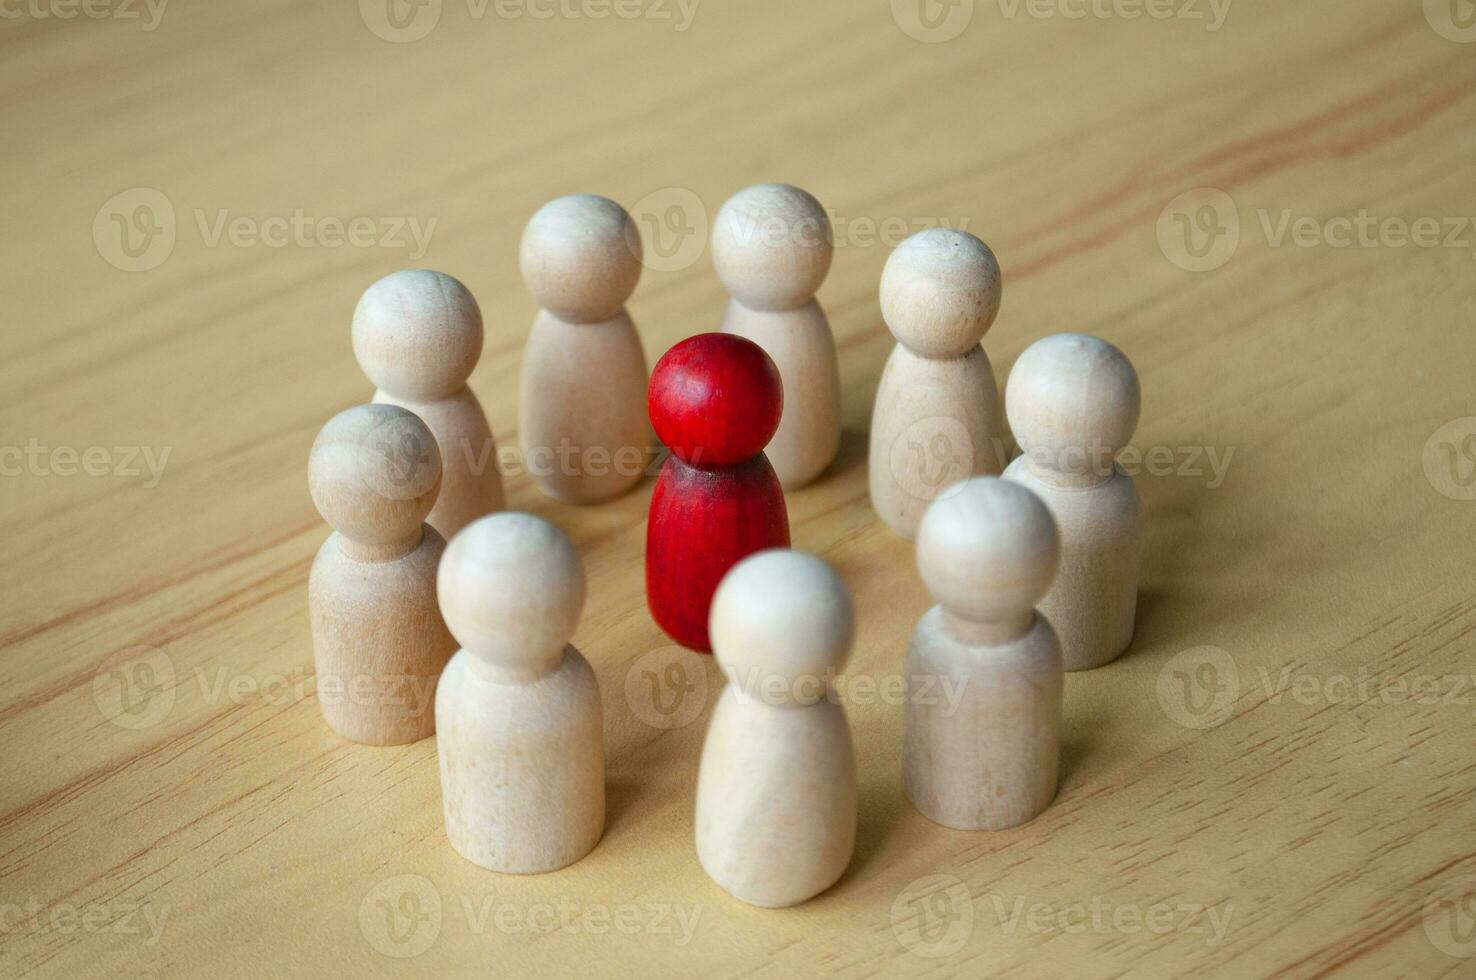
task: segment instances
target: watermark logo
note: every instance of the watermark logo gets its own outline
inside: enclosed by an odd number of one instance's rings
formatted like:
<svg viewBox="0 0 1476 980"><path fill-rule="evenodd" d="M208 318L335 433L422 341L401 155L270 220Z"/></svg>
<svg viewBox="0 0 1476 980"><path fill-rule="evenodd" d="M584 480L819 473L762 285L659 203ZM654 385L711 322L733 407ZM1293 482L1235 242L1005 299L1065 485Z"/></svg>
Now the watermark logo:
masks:
<svg viewBox="0 0 1476 980"><path fill-rule="evenodd" d="M552 934L601 936L611 934L665 936L680 948L691 944L706 906L654 902L642 904L581 903L566 894L553 901L522 904L503 900L492 894L443 896L427 877L407 873L378 882L364 895L358 910L359 930L371 947L386 956L404 960L421 955L435 944L447 923L477 937L489 934L542 936Z"/></svg>
<svg viewBox="0 0 1476 980"><path fill-rule="evenodd" d="M193 228L204 247L214 249L224 244L235 248L376 248L408 250L410 261L419 261L428 252L438 219L407 216L356 216L315 215L302 208L265 216L234 213L228 209L193 208L189 213L194 220L185 226ZM180 237L181 224L172 201L156 188L136 187L116 194L101 206L93 220L93 241L100 256L112 266L126 272L152 271L170 258Z"/></svg>
<svg viewBox="0 0 1476 980"><path fill-rule="evenodd" d="M205 247L214 249L224 243L236 248L317 248L338 249L346 246L358 249L378 248L407 250L410 261L419 261L428 251L438 221L435 217L424 220L411 216L382 216L357 215L346 218L334 215L318 216L298 207L289 213L262 216L234 214L227 209L215 209L212 213L196 207L193 212L195 227Z"/></svg>
<svg viewBox="0 0 1476 980"><path fill-rule="evenodd" d="M675 947L685 947L692 942L706 906L655 902L642 904L626 903L615 905L600 903L583 904L566 895L554 901L521 905L487 896L461 895L460 904L467 930L474 935L484 935L491 929L506 935L588 934L598 936L612 933L668 937Z"/></svg>
<svg viewBox="0 0 1476 980"><path fill-rule="evenodd" d="M1423 5L1426 18L1431 27L1444 38L1459 43L1476 43L1476 0L1424 0Z"/></svg>
<svg viewBox="0 0 1476 980"><path fill-rule="evenodd" d="M176 693L176 674L172 659L162 650L148 646L132 646L116 652L105 659L95 674L92 687L94 701L103 717L118 727L129 730L143 730L158 724L168 715L174 704Z"/></svg>
<svg viewBox="0 0 1476 980"><path fill-rule="evenodd" d="M198 693L199 702L206 706L256 703L282 708L316 704L323 708L345 706L396 709L409 718L419 718L433 711L438 675L352 673L252 674L221 664L210 670L199 665L180 678L169 655L153 647L138 646L119 651L104 661L94 676L94 699L103 717L122 728L138 730L157 726L170 714L180 693Z"/></svg>
<svg viewBox="0 0 1476 980"><path fill-rule="evenodd" d="M930 215L845 215L826 207L824 221L808 214L795 220L773 215L753 215L736 212L726 216L724 232L736 246L785 252L814 248L828 242L834 249L883 247L893 249L918 232L939 228L962 232L971 224L968 218ZM629 209L636 234L629 235L628 246L647 268L660 272L678 272L692 267L704 257L712 237L713 218L700 196L686 187L665 187L647 194Z"/></svg>
<svg viewBox="0 0 1476 980"><path fill-rule="evenodd" d="M473 21L481 21L490 14L499 20L510 21L592 20L601 21L613 18L629 21L639 20L670 22L675 32L684 34L692 26L701 0L465 0L466 15ZM443 0L359 0L360 17L372 33L384 40L394 43L408 43L424 39L439 25Z"/></svg>
<svg viewBox="0 0 1476 980"><path fill-rule="evenodd" d="M396 958L411 958L426 952L438 939L442 925L442 898L432 882L421 875L408 874L385 879L375 884L365 895L360 903L358 918L360 931L371 947L383 955Z"/></svg>
<svg viewBox="0 0 1476 980"><path fill-rule="evenodd" d="M1170 719L1190 729L1211 729L1230 719L1242 692L1258 691L1267 706L1295 705L1308 708L1336 705L1370 706L1414 704L1429 707L1469 707L1476 702L1476 673L1423 674L1381 673L1363 664L1353 671L1317 672L1289 662L1277 668L1257 666L1253 679L1243 679L1229 654L1215 647L1201 647L1181 653L1166 664L1157 679L1157 692L1162 708Z"/></svg>
<svg viewBox="0 0 1476 980"><path fill-rule="evenodd" d="M1039 935L1067 934L1128 935L1147 933L1154 935L1178 934L1203 936L1207 946L1220 946L1224 942L1234 910L1233 905L1215 906L1196 903L1115 903L1102 896L1092 896L1090 900L1057 905L1016 896L1011 901L998 894L989 897L1001 931L1010 936L1022 927L1028 932Z"/></svg>
<svg viewBox="0 0 1476 980"><path fill-rule="evenodd" d="M112 19L121 21L142 20L141 30L152 33L159 25L170 0L0 0L0 20L13 20L28 18L40 20L51 19L70 21L80 16L90 20Z"/></svg>
<svg viewBox="0 0 1476 980"><path fill-rule="evenodd" d="M458 459L470 475L479 476L494 467L509 479L524 474L540 480L558 477L604 477L612 474L623 477L656 476L670 454L668 448L658 443L612 447L604 445L579 446L565 436L555 445L498 445L492 436L480 440L460 439L445 448L444 466L454 465ZM418 469L419 446L413 441L401 444L394 438L378 443L400 476L393 479L411 482ZM374 457L360 456L360 463L374 463ZM0 466L3 462L4 449L0 446Z"/></svg>
<svg viewBox="0 0 1476 980"><path fill-rule="evenodd" d="M804 673L788 676L761 668L752 668L734 673L730 678L734 695L740 702L779 706L790 704L812 704L823 700L833 704L860 708L881 705L900 707L907 705L938 708L942 717L953 717L967 692L968 679L928 673L874 675L862 672L841 674L832 667L815 674Z"/></svg>
<svg viewBox="0 0 1476 980"><path fill-rule="evenodd" d="M1280 248L1288 245L1306 249L1322 247L1341 250L1355 247L1364 249L1443 248L1466 249L1476 257L1476 248L1469 234L1476 227L1476 219L1464 216L1440 217L1428 215L1410 219L1400 216L1376 217L1363 208L1352 214L1325 218L1309 215L1296 215L1288 208L1275 213L1265 208L1256 211L1260 228L1269 247Z"/></svg>
<svg viewBox="0 0 1476 980"><path fill-rule="evenodd" d="M1466 875L1445 883L1428 899L1424 909L1423 926L1427 938L1437 949L1451 957L1466 958L1476 956L1476 875Z"/></svg>
<svg viewBox="0 0 1476 980"><path fill-rule="evenodd" d="M1145 17L1158 21L1176 20L1193 22L1204 21L1206 32L1215 33L1223 27L1233 0L997 0L1001 16L1011 20L1023 12L1032 19L1043 20L1051 19L1080 20L1090 18L1098 20L1137 20Z"/></svg>
<svg viewBox="0 0 1476 980"><path fill-rule="evenodd" d="M1476 674L1406 674L1378 675L1363 665L1354 673L1317 674L1298 669L1293 665L1284 665L1274 674L1266 667L1256 668L1267 704L1277 705L1287 702L1307 707L1344 704L1373 705L1470 706L1476 691Z"/></svg>
<svg viewBox="0 0 1476 980"><path fill-rule="evenodd" d="M907 426L893 441L888 452L888 464L893 478L901 489L914 499L933 501L975 472L975 449L968 429L961 420L948 416L932 416L917 420Z"/></svg>
<svg viewBox="0 0 1476 980"><path fill-rule="evenodd" d="M18 933L74 935L80 933L93 935L105 932L135 940L146 948L158 945L173 909L171 905L121 900L101 903L79 905L65 902L49 905L34 896L24 902L0 902L0 937Z"/></svg>
<svg viewBox="0 0 1476 980"><path fill-rule="evenodd" d="M1467 417L1449 422L1433 433L1424 448L1422 459L1425 475L1432 487L1445 497L1456 500L1476 500L1476 417Z"/></svg>
<svg viewBox="0 0 1476 980"><path fill-rule="evenodd" d="M468 15L478 20L484 17L490 5L495 16L504 20L606 20L612 17L628 21L641 20L671 23L675 33L685 33L693 23L701 0L467 0Z"/></svg>
<svg viewBox="0 0 1476 980"><path fill-rule="evenodd" d="M964 882L952 875L939 874L920 878L907 885L894 901L891 908L891 922L894 935L902 946L913 954L926 959L936 959L954 955L967 944L974 930L975 911L970 890Z"/></svg>
<svg viewBox="0 0 1476 980"><path fill-rule="evenodd" d="M659 272L675 272L684 270L696 264L706 250L710 229L710 216L701 198L688 188L667 187L656 190L640 199L629 212L642 240L631 242L633 249L646 267Z"/></svg>
<svg viewBox="0 0 1476 980"><path fill-rule="evenodd" d="M442 0L359 0L360 17L372 33L384 40L393 43L407 43L421 40L432 32L439 22L442 11Z"/></svg>
<svg viewBox="0 0 1476 980"><path fill-rule="evenodd" d="M920 231L940 228L960 232L968 230L969 218L925 215L899 216L844 215L827 207L824 220L808 214L797 219L771 215L755 215L733 212L725 218L724 234L738 247L766 249L781 252L810 249L828 243L836 249L885 247L895 248ZM702 259L712 236L712 220L702 198L687 188L666 187L645 196L629 211L640 237L632 236L630 246L646 267L670 273L688 268Z"/></svg>
<svg viewBox="0 0 1476 980"><path fill-rule="evenodd" d="M885 247L893 250L920 232L938 229L965 234L970 224L968 217L887 215L879 218L871 215L845 215L826 207L824 220L808 213L795 217L776 215L754 215L735 211L718 219L725 222L724 232L734 244L740 247L790 251L812 249L828 243L836 249Z"/></svg>
<svg viewBox="0 0 1476 980"><path fill-rule="evenodd" d="M1155 478L1175 478L1204 481L1205 489L1216 490L1223 486L1238 447L1153 445L1146 448L1132 445L1119 448L1105 444L1095 437L1087 444L1066 445L1059 448L1037 446L1020 453L1037 472L1091 473L1105 480L1117 472L1136 478L1143 475ZM1001 440L993 439L995 457L1004 466L1010 461Z"/></svg>
<svg viewBox="0 0 1476 980"><path fill-rule="evenodd" d="M440 476L439 454L429 432L418 418L411 415L397 414L378 425L365 436L358 446L355 460L357 473L362 484L374 494L388 500L408 500L420 497L429 492Z"/></svg>
<svg viewBox="0 0 1476 980"><path fill-rule="evenodd" d="M1157 239L1163 255L1172 263L1185 271L1204 272L1220 268L1234 256L1240 242L1241 224L1238 208L1227 193L1216 188L1205 187L1188 191L1174 198L1162 211L1157 221Z"/></svg>
<svg viewBox="0 0 1476 980"><path fill-rule="evenodd" d="M498 451L499 464L508 477L524 472L539 479L586 476L601 478L612 474L630 478L656 475L669 454L666 447L660 445L578 446L564 436L557 445L509 447ZM464 441L462 447L467 464L474 474L480 474L490 455L490 446L475 450Z"/></svg>
<svg viewBox="0 0 1476 980"><path fill-rule="evenodd" d="M1190 272L1206 272L1222 267L1235 255L1243 234L1255 229L1269 248L1386 249L1464 249L1476 259L1476 218L1465 216L1377 216L1362 208L1352 213L1327 217L1296 213L1291 209L1254 208L1254 221L1242 225L1239 210L1227 194L1215 188L1200 188L1173 199L1160 215L1156 232L1162 252L1175 266Z"/></svg>
<svg viewBox="0 0 1476 980"><path fill-rule="evenodd" d="M920 42L934 44L947 42L956 39L965 32L973 20L976 5L975 0L891 0L892 15L895 22L906 35Z"/></svg>
<svg viewBox="0 0 1476 980"><path fill-rule="evenodd" d="M1203 646L1184 651L1169 660L1160 671L1157 678L1156 691L1160 706L1171 720L1189 729L1202 730L1216 727L1231 717L1240 694L1240 682L1235 662L1228 652L1217 647Z"/></svg>
<svg viewBox="0 0 1476 980"><path fill-rule="evenodd" d="M110 264L122 271L137 272L149 271L163 264L173 252L177 238L177 223L173 204L163 193L153 188L136 187L120 192L107 200L98 210L93 220L93 240L99 255Z"/></svg>
<svg viewBox="0 0 1476 980"><path fill-rule="evenodd" d="M0 477L72 477L80 474L95 478L104 477L129 478L148 477L142 485L149 490L159 485L174 447L134 446L50 446L33 437L24 445L0 445Z"/></svg>
<svg viewBox="0 0 1476 980"><path fill-rule="evenodd" d="M708 702L709 685L705 658L677 646L664 646L651 651L636 660L626 672L624 688L627 704L638 719L653 728L660 730L681 728L690 724L700 716Z"/></svg>

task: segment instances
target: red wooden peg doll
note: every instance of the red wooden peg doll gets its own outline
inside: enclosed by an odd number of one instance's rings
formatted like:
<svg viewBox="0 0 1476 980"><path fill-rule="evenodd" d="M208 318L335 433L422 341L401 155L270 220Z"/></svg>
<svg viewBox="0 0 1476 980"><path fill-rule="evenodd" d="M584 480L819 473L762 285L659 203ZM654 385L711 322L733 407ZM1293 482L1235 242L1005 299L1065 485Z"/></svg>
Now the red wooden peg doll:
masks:
<svg viewBox="0 0 1476 980"><path fill-rule="evenodd" d="M708 621L710 604L721 579L733 565L754 552L790 545L787 511L779 479L763 451L779 425L784 395L776 365L757 344L732 334L708 333L689 338L670 349L655 366L648 390L648 410L656 433L671 451L656 482L649 513L646 560L648 605L655 620L674 641L698 651L709 652Z"/></svg>

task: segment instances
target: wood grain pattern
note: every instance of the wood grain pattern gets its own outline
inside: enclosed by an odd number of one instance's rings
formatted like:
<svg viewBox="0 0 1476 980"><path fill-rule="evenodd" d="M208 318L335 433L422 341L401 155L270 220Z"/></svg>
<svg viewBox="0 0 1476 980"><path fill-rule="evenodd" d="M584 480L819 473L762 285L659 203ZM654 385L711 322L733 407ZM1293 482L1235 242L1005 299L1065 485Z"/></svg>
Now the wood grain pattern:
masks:
<svg viewBox="0 0 1476 980"><path fill-rule="evenodd" d="M0 570L0 970L22 976L500 972L557 975L595 963L608 975L996 974L1469 975L1470 923L1452 911L1473 887L1472 492L1476 282L1476 50L1440 3L1235 0L1222 19L1039 16L1062 8L1000 1L931 8L971 20L946 43L958 20L922 21L908 4L762 1L646 4L644 19L508 16L508 5L424 4L434 28L405 43L380 6L169 3L159 19L21 17L0 21L4 201L0 516L8 556ZM518 278L518 234L539 205L564 192L601 192L629 207L647 241L648 268L629 307L649 353L718 324L727 298L703 250L707 219L733 191L763 179L802 185L835 210L836 261L820 296L839 342L844 436L834 469L788 502L795 545L833 563L857 598L858 642L840 684L857 745L860 815L855 859L839 884L803 907L775 914L734 903L702 874L691 844L695 765L721 677L670 648L644 607L642 553L648 486L598 509L555 505L507 458L508 504L554 520L571 535L589 571L589 604L575 637L603 689L610 814L601 844L573 869L513 884L464 862L445 841L433 740L390 750L351 745L331 733L313 700L306 575L325 532L305 489L307 449L325 420L372 393L350 351L349 317L368 283L407 264L444 270L469 285L485 315L485 354L471 381L503 448L516 446L517 369L535 306ZM1028 343L1062 329L1102 335L1131 357L1144 387L1136 472L1146 526L1136 642L1110 669L1066 678L1061 792L1040 819L998 835L947 832L910 809L900 793L900 707L893 693L909 630L929 603L908 545L875 520L866 498L865 429L890 338L876 300L887 244L927 223L964 222L1000 257L1005 301L985 343L999 382ZM1377 222L1465 221L1461 245L1417 245Z"/></svg>

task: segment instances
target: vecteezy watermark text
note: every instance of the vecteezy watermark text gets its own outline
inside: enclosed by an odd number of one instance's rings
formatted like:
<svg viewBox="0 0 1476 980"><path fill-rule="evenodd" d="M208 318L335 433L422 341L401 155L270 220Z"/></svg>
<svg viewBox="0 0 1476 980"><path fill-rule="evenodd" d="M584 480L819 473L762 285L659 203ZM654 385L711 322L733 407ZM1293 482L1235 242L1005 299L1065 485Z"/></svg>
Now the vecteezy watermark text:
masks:
<svg viewBox="0 0 1476 980"><path fill-rule="evenodd" d="M234 214L225 208L210 212L196 208L193 213L201 239L207 247L215 248L223 241L239 249L260 246L271 248L340 248L345 246L357 248L410 248L410 260L418 260L426 254L438 220L432 217L423 223L418 218L405 216L368 217L363 215L348 218L312 215L300 207L287 214L260 216Z"/></svg>
<svg viewBox="0 0 1476 980"><path fill-rule="evenodd" d="M679 948L691 944L705 910L705 906L660 902L610 904L582 902L566 895L549 902L517 902L486 894L459 894L450 907L432 881L422 875L406 874L380 880L368 890L361 901L358 916L361 933L373 949L387 956L403 959L419 955L433 946L448 921L456 922L449 909L460 911L460 923L469 934L480 936L495 932L507 935L643 935L664 937Z"/></svg>
<svg viewBox="0 0 1476 980"><path fill-rule="evenodd" d="M420 717L433 710L438 677L363 672L350 674L313 674L251 673L220 665L210 669L198 666L186 677L195 683L200 702L206 705L259 703L282 708L310 702L325 706L348 705L403 709L411 717ZM122 729L139 730L150 728L166 720L185 685L171 657L161 649L135 645L106 658L94 675L93 698L102 716Z"/></svg>
<svg viewBox="0 0 1476 980"><path fill-rule="evenodd" d="M1206 946L1218 946L1223 943L1234 911L1231 905L1218 906L1199 903L1155 903L1115 902L1099 894L1087 900L1057 904L1015 896L1011 898L991 893L989 902L1003 932L1009 936L1021 928L1033 934L1068 934L1129 935L1143 933L1158 935L1177 934L1203 936Z"/></svg>
<svg viewBox="0 0 1476 980"><path fill-rule="evenodd" d="M69 935L79 933L91 934L108 933L128 937L141 937L142 946L152 947L159 942L172 909L169 904L155 905L147 901L113 901L87 904L61 903L48 904L33 896L24 903L0 902L0 937L24 933Z"/></svg>
<svg viewBox="0 0 1476 980"><path fill-rule="evenodd" d="M158 486L172 453L172 447L136 446L50 446L33 437L24 445L0 445L0 477L19 477L25 475L40 477L69 477L79 475L94 477L136 478L147 475L144 486L150 490Z"/></svg>
<svg viewBox="0 0 1476 980"><path fill-rule="evenodd" d="M816 247L828 239L836 249L881 247L893 249L915 233L936 228L964 232L970 224L970 218L927 215L847 215L826 207L826 222L805 218L734 216L738 224L731 229L737 245L775 249ZM665 187L645 195L630 208L630 215L641 233L643 253L639 256L646 267L659 272L678 272L695 265L708 249L712 217L706 204L696 192L683 187Z"/></svg>
<svg viewBox="0 0 1476 980"><path fill-rule="evenodd" d="M1224 26L1233 0L995 0L999 19L1009 21L1023 16L1035 20L1141 20L1204 23L1206 32L1215 33ZM911 38L926 43L944 43L960 37L973 22L979 3L975 0L891 0L892 16L899 28Z"/></svg>
<svg viewBox="0 0 1476 980"><path fill-rule="evenodd" d="M1224 484L1237 450L1234 446L1163 445L1114 447L1094 438L1086 444L1053 449L1038 446L1021 454L1037 470L1094 474L1104 480L1119 472L1129 477L1173 478L1202 481L1207 490L1217 490ZM976 447L969 429L960 419L950 416L932 416L912 422L896 436L887 454L888 465L900 488L918 500L932 500L945 490L979 471L979 455L992 453L996 472L1002 472L1014 461L1004 440L992 436L987 446Z"/></svg>
<svg viewBox="0 0 1476 980"><path fill-rule="evenodd" d="M1127 935L1143 934L1201 936L1206 946L1222 946L1229 931L1234 910L1230 903L1116 901L1102 894L1060 903L1043 898L990 892L982 904L983 911L992 912L1000 931L1009 936L1021 930L1038 935L1068 934ZM941 874L921 878L904 887L892 905L891 917L894 934L905 949L921 958L938 959L954 956L970 942L978 912L970 886L953 875Z"/></svg>
<svg viewBox="0 0 1476 980"><path fill-rule="evenodd" d="M1459 707L1476 707L1476 674L1454 672L1443 674L1387 674L1362 664L1350 672L1316 671L1307 666L1285 664L1275 668L1258 666L1247 679L1228 651L1208 645L1184 651L1167 661L1156 678L1156 694L1166 717L1186 728L1204 730L1220 726L1234 716L1236 706L1245 692L1259 690L1264 704L1318 707L1325 705Z"/></svg>
<svg viewBox="0 0 1476 980"><path fill-rule="evenodd" d="M754 668L734 676L731 689L741 702L775 706L796 703L813 703L823 700L852 707L917 705L940 707L944 715L954 715L966 692L967 679L922 673L874 675L864 673L842 674L832 669L791 679ZM714 690L707 675L711 659L672 645L653 649L634 661L627 670L624 687L627 704L637 718L654 729L665 730L684 727L701 717Z"/></svg>
<svg viewBox="0 0 1476 980"><path fill-rule="evenodd" d="M822 220L810 217L788 218L774 215L762 216L735 214L732 219L731 236L735 243L742 246L778 249L790 246L814 248L830 240L836 248L881 246L894 249L910 237L920 232L934 228L965 233L970 223L969 218L917 217L890 216L881 218L843 215L826 208L826 218Z"/></svg>
<svg viewBox="0 0 1476 980"><path fill-rule="evenodd" d="M0 20L34 19L39 20L53 19L66 21L81 18L92 20L142 21L141 29L146 32L153 32L160 24L169 0L0 0Z"/></svg>
<svg viewBox="0 0 1476 980"><path fill-rule="evenodd" d="M227 208L194 208L191 212L193 228L204 247L214 249L224 245L236 248L303 249L378 248L407 251L410 262L418 261L427 254L438 219L395 215L374 216L318 214L301 207L272 214L243 214ZM118 193L103 204L93 218L94 246L105 261L122 271L139 272L155 269L169 259L181 234L181 227L173 202L160 190L138 186Z"/></svg>
<svg viewBox="0 0 1476 980"><path fill-rule="evenodd" d="M477 22L490 15L502 21L605 20L644 21L670 24L676 33L686 33L695 19L701 0L464 0L466 16ZM444 7L443 0L359 0L360 17L371 32L381 39L395 43L410 43L427 37L440 22Z"/></svg>
<svg viewBox="0 0 1476 980"><path fill-rule="evenodd" d="M774 706L795 703L812 703L822 700L838 705L865 706L880 704L891 706L940 706L944 715L952 715L965 694L967 678L923 673L886 675L878 677L863 673L841 674L831 668L821 673L789 678L756 668L739 672L732 678L734 695L739 701Z"/></svg>
<svg viewBox="0 0 1476 980"><path fill-rule="evenodd" d="M1001 16L1011 20L1023 14L1033 19L1094 20L1132 20L1147 19L1159 21L1175 20L1205 23L1205 30L1213 34L1224 26L1233 0L996 0Z"/></svg>
<svg viewBox="0 0 1476 980"><path fill-rule="evenodd" d="M1237 253L1247 229L1257 231L1269 248L1386 249L1451 249L1468 251L1476 259L1476 218L1464 215L1378 216L1363 207L1351 214L1320 216L1298 213L1292 209L1256 208L1253 222L1244 222L1238 204L1222 189L1209 187L1190 190L1172 199L1159 215L1156 232L1161 251L1170 262L1186 271L1205 272L1223 267Z"/></svg>

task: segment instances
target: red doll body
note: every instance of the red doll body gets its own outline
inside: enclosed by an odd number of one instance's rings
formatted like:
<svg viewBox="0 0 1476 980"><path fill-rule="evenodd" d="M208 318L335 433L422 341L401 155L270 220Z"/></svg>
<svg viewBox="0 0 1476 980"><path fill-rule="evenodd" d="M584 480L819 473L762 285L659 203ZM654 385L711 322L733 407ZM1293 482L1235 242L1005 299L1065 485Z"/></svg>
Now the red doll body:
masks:
<svg viewBox="0 0 1476 980"><path fill-rule="evenodd" d="M773 468L762 451L778 427L783 398L777 368L759 346L734 334L710 333L693 337L674 346L655 366L648 391L648 407L655 432L671 450L656 483L649 513L646 562L648 604L654 619L674 641L696 650L709 653L708 616L712 598L723 576L736 562L760 550L789 546L789 529L783 492Z"/></svg>

